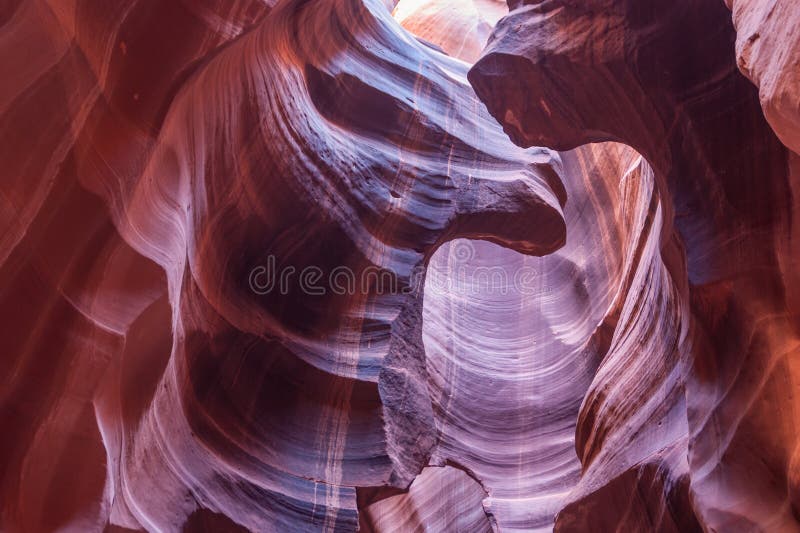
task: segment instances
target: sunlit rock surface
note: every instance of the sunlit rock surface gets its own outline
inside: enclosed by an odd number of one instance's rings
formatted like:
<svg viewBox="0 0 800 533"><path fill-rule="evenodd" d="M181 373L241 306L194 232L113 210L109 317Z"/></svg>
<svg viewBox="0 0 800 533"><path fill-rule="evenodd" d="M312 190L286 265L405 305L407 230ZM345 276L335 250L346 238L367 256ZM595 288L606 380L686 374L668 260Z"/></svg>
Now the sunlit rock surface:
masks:
<svg viewBox="0 0 800 533"><path fill-rule="evenodd" d="M731 8L737 35L736 46L737 59L740 70L757 85L764 114L782 142L796 153L800 153L800 11L796 2L789 0L726 0L726 4Z"/></svg>
<svg viewBox="0 0 800 533"><path fill-rule="evenodd" d="M407 492L387 497L365 508L362 517L362 528L366 531L467 531L479 533L488 533L492 531L492 525L482 506L482 501L486 494L479 483L462 470L449 466L439 467L427 467L417 476Z"/></svg>
<svg viewBox="0 0 800 533"><path fill-rule="evenodd" d="M0 4L0 165L0 365L0 531L377 531L794 531L800 529L800 454L798 450L798 192L797 123L797 7L783 0L674 0L510 1L480 0L205 0L186 2L99 0L14 0Z"/></svg>
<svg viewBox="0 0 800 533"><path fill-rule="evenodd" d="M488 47L469 75L477 92L516 143L568 149L589 142L613 140L628 143L652 164L664 218L657 251L677 291L665 293L649 280L647 292L639 292L639 305L660 302L671 317L645 315L648 330L674 323L680 328L677 337L660 335L653 346L625 334L618 323L615 334L647 367L663 363L662 350L677 350L690 364L683 389L675 391L686 410L682 423L688 425L688 454L673 446L648 456L636 473L611 458L620 449L605 439L611 430L649 441L646 432L659 437L670 431L653 417L642 430L612 422L618 411L658 400L658 396L637 394L638 373L595 377L607 410L590 411L592 394L584 401L577 441L587 443L590 453L582 457L584 490L572 492L573 503L560 511L555 528L567 530L586 524L626 528L632 518L647 510L645 527L683 531L692 512L703 529L718 531L795 531L798 527L797 412L798 370L796 237L793 198L796 194L789 154L764 119L756 89L738 70L734 52L736 37L729 10L720 2L697 0L642 2L623 0L602 0L591 2L511 2L512 13L498 24ZM621 495L638 482L637 499ZM628 390L624 399L614 400L614 389Z"/></svg>
<svg viewBox="0 0 800 533"><path fill-rule="evenodd" d="M4 183L8 217L18 223L9 230L4 282L6 365L4 392L3 521L8 529L102 528L106 523L131 529L179 530L206 511L252 530L353 530L358 524L356 487L391 486L405 490L426 464L436 442L421 335L424 265L437 246L458 236L486 239L529 254L550 253L566 239L557 153L514 148L466 83L466 65L434 50L401 29L380 2L340 2L283 2L270 11L264 4L202 5L173 13L159 4L108 5L105 23L99 6L24 4L8 15L4 36L31 40L33 56L8 83L8 120L24 121L27 130L8 133L3 162L20 176ZM359 284L340 292L328 276L338 268L346 268ZM296 272L294 280L269 287L274 272ZM158 31L163 31L163 61L154 67Z"/></svg>
<svg viewBox="0 0 800 533"><path fill-rule="evenodd" d="M677 292L657 253L663 214L654 190L651 170L635 152L620 145L597 145L562 154L569 200L565 209L568 237L565 247L542 258L527 257L488 243L460 240L439 249L432 259L425 287L424 334L430 388L440 441L431 461L437 464L459 463L481 481L488 494L483 506L503 531L551 530L556 513L598 478L610 479L648 463L650 456L676 446L685 452L686 414L681 392L685 369L676 346L682 333L672 304ZM575 439L586 435L599 412L607 417L600 442ZM581 476L581 457L587 462L596 454L596 469ZM674 472L675 482L686 472ZM579 529L592 527L587 521ZM631 345L647 347L636 351Z"/></svg>
<svg viewBox="0 0 800 533"><path fill-rule="evenodd" d="M470 63L476 61L485 46L491 30L498 20L507 13L507 6L503 0L402 0L394 7L393 17L412 33L440 47L451 56L460 58Z"/></svg>

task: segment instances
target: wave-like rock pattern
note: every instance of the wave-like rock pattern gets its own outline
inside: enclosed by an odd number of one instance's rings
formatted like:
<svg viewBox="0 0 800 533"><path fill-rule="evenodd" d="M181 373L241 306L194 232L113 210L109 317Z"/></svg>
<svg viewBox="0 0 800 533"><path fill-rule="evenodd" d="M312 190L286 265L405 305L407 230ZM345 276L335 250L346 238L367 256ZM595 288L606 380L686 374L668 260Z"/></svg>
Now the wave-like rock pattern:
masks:
<svg viewBox="0 0 800 533"><path fill-rule="evenodd" d="M252 530L299 528L352 529L356 524L356 486L407 486L424 466L434 442L421 336L421 272L427 258L440 243L456 237L485 238L531 254L548 253L562 244L565 229L558 200L547 181L558 184L550 152L514 150L474 96L465 79L466 67L405 35L381 6L352 2L281 2L258 27L223 50L187 83L171 107L162 130L159 147L118 219L135 247L167 270L175 336L170 362L150 406L124 454L122 481L138 487L134 498L154 527L175 528L194 505L188 494L212 511L224 512ZM341 295L323 282L321 295L293 284L264 296L252 288L253 268L272 266L280 271L318 269L326 275L344 266L371 285ZM144 471L137 466L140 456L153 462ZM174 469L165 492L163 470Z"/></svg>
<svg viewBox="0 0 800 533"><path fill-rule="evenodd" d="M0 529L8 531L102 530L112 512L114 441L118 436L105 432L105 402L122 402L122 413L114 412L115 427L146 404L172 345L164 271L122 240L109 215L105 184L113 192L136 179L155 145L159 126L173 94L196 64L264 15L267 6L260 2L203 2L186 3L78 1L6 1L0 8L0 70L3 74L0 158L4 171L0 187L2 231L0 290L2 362L0 481Z"/></svg>
<svg viewBox="0 0 800 533"><path fill-rule="evenodd" d="M22 308L3 325L12 358L5 389L4 528L43 531L58 527L97 529L107 523L125 528L169 531L226 520L252 530L353 530L357 524L356 487L395 486L404 490L424 467L435 443L421 332L421 305L425 263L438 245L457 237L485 239L531 254L545 254L561 246L565 237L557 156L545 149L521 150L512 146L466 83L466 67L402 31L381 3L353 1L288 1L271 10L261 3L198 4L190 7L144 3L19 4L6 18L5 38L44 43L24 67L16 67L5 118L32 125L5 148L3 159L21 178L3 185L8 217L17 223L8 234L4 309ZM338 293L339 286L318 279L346 266L364 286ZM293 271L298 277L266 294L270 274ZM35 152L20 158L20 146L34 146L52 157L45 165ZM41 105L63 101L60 115ZM37 118L60 120L45 127Z"/></svg>
<svg viewBox="0 0 800 533"><path fill-rule="evenodd" d="M738 71L733 51L736 35L724 3L702 0L660 1L645 4L624 0L599 0L590 2L552 1L510 1L511 14L499 23L485 52L470 73L470 81L516 143L568 149L588 142L615 140L634 146L652 166L664 209L659 252L666 269L659 277L672 280L678 290L661 307L669 316L641 313L649 329L679 320L681 336L658 334L655 346L645 338L625 338L645 366L663 364L663 351L675 346L691 363L682 395L688 431L688 454L670 448L651 456L647 471L621 473L620 479L594 474L617 448L606 436L614 430L648 442L642 431L610 422L618 411L660 396L639 396L636 373L603 376L602 394L609 409L591 412L591 393L582 406L578 445L585 443L582 484L581 499L560 512L555 527L569 530L578 523L628 524L637 513L632 505L648 510L653 527L682 530L687 526L664 520L670 512L686 519L693 512L703 529L718 531L792 531L797 529L797 350L797 275L791 198L795 191L788 155L763 117L756 90ZM637 311L666 297L663 290L635 297ZM637 485L647 490L635 500L617 492ZM646 426L655 436L663 435L663 424L653 417ZM628 396L622 403L612 401L616 390ZM648 292L659 287L648 282Z"/></svg>
<svg viewBox="0 0 800 533"><path fill-rule="evenodd" d="M11 0L0 5L1 72L0 215L0 351L0 528L4 531L629 531L792 531L798 529L800 473L797 434L798 217L794 208L798 162L777 139L796 151L793 7L788 2L740 0L720 0L514 0L468 75L503 7L493 0L279 0L122 1L114 0Z"/></svg>
<svg viewBox="0 0 800 533"><path fill-rule="evenodd" d="M686 372L685 323L676 311L679 288L668 276L658 251L664 214L650 168L631 148L597 144L560 154L565 167L561 175L569 200L565 208L568 238L564 249L535 260L492 245L461 242L438 251L432 261L426 289L425 340L440 442L432 460L442 464L462 462L487 488L485 507L501 531L551 530L556 513L569 530L615 529L619 524L598 509L584 508L584 494L593 492L604 481L613 480L606 496L627 513L626 528L694 530L698 528L686 498L686 414L682 391ZM678 508L648 513L649 506L658 509L663 491L675 489ZM597 413L603 413L603 428L585 442ZM581 462L575 452L578 427L578 451L585 464L592 460L593 467L581 477ZM439 44L456 50L461 33ZM431 33L420 33L421 37L436 39L435 25L424 25ZM633 492L650 495L642 501L626 497ZM417 16L435 19L429 10ZM446 4L440 4L440 13L449 13ZM588 402L578 420L581 402Z"/></svg>
<svg viewBox="0 0 800 533"><path fill-rule="evenodd" d="M672 306L677 292L658 255L662 213L649 166L633 151L620 145L598 145L562 154L565 181L569 200L565 209L568 237L565 247L542 258L527 257L488 243L457 241L439 249L433 257L426 282L424 327L431 394L440 437L432 462L439 464L458 463L479 479L489 495L483 504L502 531L552 530L555 515L596 479L613 479L651 462L650 456L678 446L685 450L686 425L682 389L685 370L678 346L681 324ZM595 466L583 474L574 438L592 430L592 418L604 417L602 433L591 437L603 443L578 440L580 459ZM598 516L584 517L574 527L579 531L598 525ZM609 387L609 383L629 383L636 376L635 388ZM658 363L643 359L641 353L652 355ZM656 419L657 435L650 429Z"/></svg>

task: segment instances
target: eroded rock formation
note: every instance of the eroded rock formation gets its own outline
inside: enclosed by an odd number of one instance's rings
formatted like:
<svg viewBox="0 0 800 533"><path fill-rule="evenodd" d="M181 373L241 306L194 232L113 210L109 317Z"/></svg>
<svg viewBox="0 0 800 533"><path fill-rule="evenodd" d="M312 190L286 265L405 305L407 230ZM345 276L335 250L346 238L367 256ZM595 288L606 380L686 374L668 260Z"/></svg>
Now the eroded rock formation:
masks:
<svg viewBox="0 0 800 533"><path fill-rule="evenodd" d="M732 9L733 19L737 34L736 51L740 70L757 85L764 114L782 142L796 153L800 153L800 14L795 3L789 0L754 1L750 0L725 0L728 7Z"/></svg>
<svg viewBox="0 0 800 533"><path fill-rule="evenodd" d="M736 36L724 4L712 1L642 2L603 0L592 2L513 2L511 15L500 22L486 51L469 78L493 114L518 144L570 148L589 142L616 140L633 146L653 165L665 215L659 251L670 277L680 288L670 309L686 334L668 343L692 361L684 389L688 427L688 465L661 466L666 456L675 456L670 448L649 459L652 478L688 472L688 494L665 481L648 481L644 504L661 521L659 508L688 517L693 510L702 526L710 530L794 530L797 526L796 448L797 334L797 279L792 228L792 185L787 153L763 118L756 89L738 72L733 51ZM562 510L555 526L568 528L602 510L603 519L622 524L629 520L628 502L611 498L617 489L606 475L590 481L609 449L602 441L609 430L628 431L634 428L606 423L606 417L630 405L635 380L609 379L602 387L608 411L592 411L588 396L583 408L588 423L577 438L594 452L583 458L583 482L593 490L580 494L580 505ZM635 341L630 347L646 366L662 359Z"/></svg>
<svg viewBox="0 0 800 533"><path fill-rule="evenodd" d="M796 150L796 30L787 22L799 16L790 2L745 0L717 0L509 1L510 14L489 32L507 9L495 0L203 0L199 2L27 0L0 4L1 217L0 336L0 531L586 531L792 531L798 529L797 376L798 241L795 192L797 162L779 141Z"/></svg>
<svg viewBox="0 0 800 533"><path fill-rule="evenodd" d="M28 164L29 177L18 186L40 186L40 195L8 187L7 197L52 202L70 211L64 224L53 207L31 208L32 223L11 212L21 225L8 249L22 253L7 262L5 309L23 306L3 338L11 342L7 393L6 527L37 530L60 526L95 528L107 523L134 529L178 530L199 509L223 515L252 530L356 529L356 486L407 486L422 469L435 443L420 329L424 262L438 244L456 237L484 238L529 253L548 253L565 240L560 202L548 182L558 186L556 163L549 151L514 149L466 83L466 68L401 31L381 3L346 2L288 2L250 19L250 29L227 22L229 44L213 33L219 26L198 29L199 51L186 42L174 65L119 74L129 85L116 85L107 79L115 58L141 54L144 69L157 49L149 23L161 11L152 5L132 6L130 36L108 24L106 41L93 39L98 62L82 71L43 60L18 80L22 100L10 109L33 125L42 99L77 98L76 111L94 119L88 126L61 114L62 130L36 127L24 141L32 147L54 138L51 164L36 169L8 148L8 166ZM71 61L84 64L93 49L78 40L97 15L81 4L58 11L43 3L19 6L7 23L9 37L48 21L61 33ZM299 276L346 267L364 285L338 294L324 280L313 292L297 283L317 283L317 278L300 278L267 294L260 277L295 269ZM68 490L79 471L85 488L56 503L62 521L48 524L39 492ZM231 17L217 5L157 22L167 32L220 9L217 25ZM58 253L37 234L50 230L49 241L64 247L62 264L76 265L73 286L59 280ZM25 277L44 272L41 300L25 305ZM38 99L26 80L37 75L55 79ZM64 329L64 339L40 332L53 319ZM63 316L37 316L36 309L58 304ZM101 225L97 239L70 223ZM39 383L41 373L67 383ZM42 461L38 455L63 458L62 462Z"/></svg>
<svg viewBox="0 0 800 533"><path fill-rule="evenodd" d="M489 493L484 505L502 531L551 530L556 512L569 517L577 495L597 490L596 479L615 480L633 471L634 480L618 481L620 496L637 490L635 474L661 462L670 483L685 483L686 414L682 391L686 364L678 347L683 334L675 307L678 290L660 259L658 246L663 217L650 168L633 150L612 144L588 147L561 155L569 200L565 209L568 237L565 247L543 258L529 258L487 243L458 241L439 250L430 263L425 295L425 336L431 394L440 437L432 461L439 464L458 463L473 473ZM569 530L586 530L601 524L601 513L576 518ZM594 427L596 417L602 416L602 430ZM581 463L594 465L581 476ZM648 399L632 403L631 397ZM668 455L672 448L684 451ZM630 509L637 517L642 509Z"/></svg>
<svg viewBox="0 0 800 533"><path fill-rule="evenodd" d="M499 19L508 12L504 0L401 0L395 7L393 12L394 18L410 32L440 47L448 54L471 63L477 60L486 43L492 29Z"/></svg>

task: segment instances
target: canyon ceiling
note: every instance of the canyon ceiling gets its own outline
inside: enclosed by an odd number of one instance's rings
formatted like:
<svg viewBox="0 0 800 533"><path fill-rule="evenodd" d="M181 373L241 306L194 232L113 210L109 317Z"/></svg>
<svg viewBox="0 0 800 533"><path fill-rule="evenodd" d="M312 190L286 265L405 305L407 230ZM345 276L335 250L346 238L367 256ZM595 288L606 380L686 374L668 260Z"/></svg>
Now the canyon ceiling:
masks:
<svg viewBox="0 0 800 533"><path fill-rule="evenodd" d="M0 531L19 532L553 531L800 532L800 4L795 0L450 0L6 0L0 8Z"/></svg>

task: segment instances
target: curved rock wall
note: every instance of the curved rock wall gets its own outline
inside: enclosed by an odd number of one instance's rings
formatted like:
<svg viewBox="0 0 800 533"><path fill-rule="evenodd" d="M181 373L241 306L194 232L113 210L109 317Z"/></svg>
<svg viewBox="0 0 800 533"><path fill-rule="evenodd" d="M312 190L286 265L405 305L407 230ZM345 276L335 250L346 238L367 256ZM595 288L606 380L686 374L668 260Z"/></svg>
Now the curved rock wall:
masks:
<svg viewBox="0 0 800 533"><path fill-rule="evenodd" d="M56 86L25 92L35 73L17 78L23 99L9 109L33 124L44 99L86 97L74 105L87 124L61 116L65 128L32 128L27 146L54 144L52 170L36 168L7 148L5 159L29 173L30 180L5 183L7 199L38 195L13 188L38 186L77 223L96 225L97 239L79 226L60 223L58 208L41 209L44 229L33 232L20 212L16 247L23 255L9 259L5 308L22 305L18 320L5 323L11 351L5 415L9 431L3 521L10 529L95 528L106 523L132 529L175 530L199 520L198 509L254 530L355 529L357 486L408 486L422 469L435 443L421 335L421 304L425 262L439 244L456 237L484 238L535 255L555 250L565 239L556 163L549 151L514 149L466 83L466 67L404 34L379 2L285 2L267 14L263 4L200 5L169 18L162 5L125 6L130 14L109 8L111 20L124 16L130 27L102 23L88 5L20 5L8 20L6 35L20 37L47 21L64 40L54 57L69 49L86 71L41 60L41 71L54 77ZM54 518L45 518L46 502L31 495L72 489L83 464L80 489L55 504ZM195 41L182 41L170 65L172 31L201 23ZM331 274L338 267L347 268L360 285L341 291ZM39 300L22 299L41 271L48 275ZM164 29L165 63L150 67L160 27ZM74 268L75 296L61 276L60 263ZM271 274L296 272L295 279L269 288ZM79 40L93 23L103 30L82 49ZM55 320L65 336L42 335L43 325ZM36 309L57 304L61 314L37 318ZM93 268L101 287L85 284ZM247 13L247 25L233 22ZM14 328L30 336L18 340ZM54 356L53 345L68 353Z"/></svg>
<svg viewBox="0 0 800 533"><path fill-rule="evenodd" d="M725 0L728 7L732 9L737 36L736 51L739 68L759 89L760 100L766 118L782 142L796 153L800 153L800 15L794 2L783 0L755 1L746 0Z"/></svg>
<svg viewBox="0 0 800 533"><path fill-rule="evenodd" d="M566 245L553 254L534 259L479 241L456 241L439 249L432 259L426 281L423 332L428 360L429 385L440 441L431 461L440 464L459 464L480 481L488 494L483 505L502 531L552 530L555 514L603 480L613 479L660 461L676 480L687 473L679 459L660 459L671 448L686 450L686 413L682 395L685 367L678 344L683 333L680 318L673 306L678 292L663 266L658 250L662 213L650 169L634 151L620 145L601 144L562 154L568 201L565 210L568 236ZM571 526L581 531L597 525L602 514L581 514ZM582 472L581 463L593 465Z"/></svg>
<svg viewBox="0 0 800 533"><path fill-rule="evenodd" d="M0 138L0 234L0 435L0 531L82 531L795 531L800 507L797 441L798 253L795 203L798 163L793 122L795 14L791 2L694 0L509 0L510 13L495 0L303 0L99 1L14 0L0 4Z"/></svg>
<svg viewBox="0 0 800 533"><path fill-rule="evenodd" d="M82 1L78 2L14 1L0 5L1 60L3 77L0 161L4 169L0 187L2 231L0 291L2 363L0 482L0 529L8 531L102 530L112 513L114 443L120 437L105 431L105 399L122 404L125 416L147 403L169 354L171 342L170 317L163 269L134 250L119 234L109 214L110 192L124 188L136 178L155 146L158 129L173 94L197 63L261 18L268 8L261 2L205 2L183 3ZM115 424L125 423L113 413Z"/></svg>
<svg viewBox="0 0 800 533"><path fill-rule="evenodd" d="M412 33L441 48L450 55L474 64L485 46L492 29L499 19L508 12L505 2L500 0L402 0L394 7L393 16L405 28Z"/></svg>
<svg viewBox="0 0 800 533"><path fill-rule="evenodd" d="M513 2L511 14L499 23L486 51L470 73L470 80L495 116L518 144L569 148L589 141L617 140L635 147L652 165L665 208L660 250L669 277L681 288L672 307L689 331L689 337L666 341L686 347L692 361L684 392L688 431L688 498L675 492L675 483L655 479L647 484L664 495L645 502L647 509L675 508L678 502L691 503L701 525L708 530L792 530L796 529L796 430L797 284L792 233L792 183L788 154L763 118L757 92L738 71L733 52L736 37L729 13L719 2L696 0L643 3L630 1L600 0L579 5L572 2ZM627 521L631 512L608 505L610 483L600 483L581 510L604 509L616 520ZM568 530L575 521L568 507L556 521ZM594 433L605 426L603 412L593 417ZM584 459L584 480L598 460ZM663 479L663 469L657 468L651 475ZM649 364L660 361L657 351Z"/></svg>

